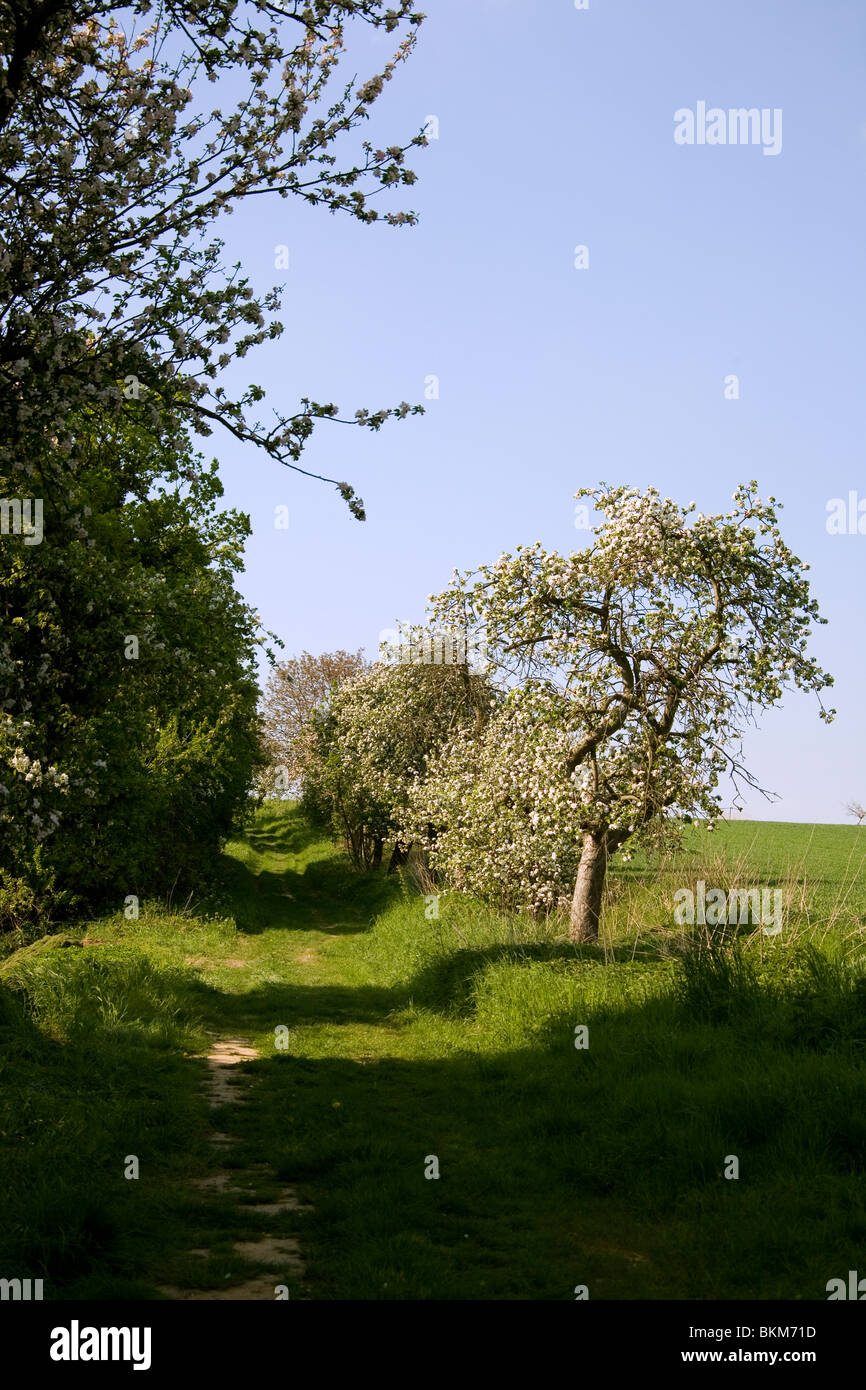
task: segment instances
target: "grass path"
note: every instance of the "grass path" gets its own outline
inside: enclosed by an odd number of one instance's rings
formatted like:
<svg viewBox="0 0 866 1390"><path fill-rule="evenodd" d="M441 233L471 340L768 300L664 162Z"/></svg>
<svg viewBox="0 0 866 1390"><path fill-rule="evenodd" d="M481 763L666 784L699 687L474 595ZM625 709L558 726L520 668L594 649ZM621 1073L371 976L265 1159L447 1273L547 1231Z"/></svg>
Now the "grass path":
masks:
<svg viewBox="0 0 866 1390"><path fill-rule="evenodd" d="M261 1058L240 1068L251 1083L243 1105L221 1108L218 1123L236 1143L219 1161L231 1164L237 1184L248 1186L251 1172L302 1195L304 1215L288 1214L284 1228L300 1236L307 1266L303 1278L295 1267L280 1272L293 1297L406 1298L566 1297L571 1291L554 1282L569 1242L553 1192L548 1197L509 1133L495 1137L504 1076L476 1051L465 1017L415 1008L410 981L377 984L375 964L363 948L375 911L399 892L394 881L365 879L347 872L331 849L299 824L276 817L256 826L245 840L229 847L236 864L231 895L239 929L225 958L212 954L193 968L215 995L206 1025L247 1038ZM618 1245L607 1220L598 1251L601 1282L608 1263L632 1271L648 1258ZM499 1169L514 1198L503 1211L502 1195L492 1209L485 1198L492 1169ZM498 1161L491 1162L488 1143L502 1146ZM433 1159L441 1176L425 1178Z"/></svg>
<svg viewBox="0 0 866 1390"><path fill-rule="evenodd" d="M288 1288L281 1281L288 1269L296 1279L303 1279L304 1270L298 1238L291 1236L275 1236L269 1232L247 1242L235 1241L233 1247L235 1254L241 1261L270 1268L225 1289L213 1290L205 1281L199 1288L162 1286L160 1292L171 1300L194 1301L212 1301L216 1299L247 1301L288 1297ZM285 1188L275 1202L262 1200L257 1189L261 1174L258 1166L246 1172L226 1168L194 1181L192 1186L213 1202L223 1196L238 1203L250 1202L255 1217L279 1218L289 1212L305 1213L307 1209L290 1188ZM209 1103L216 1125L228 1105L248 1104L233 1073L236 1067L259 1056L245 1039L214 1040L207 1054ZM232 1143L232 1137L215 1128L209 1139L221 1156ZM202 1272L207 1272L211 1252L207 1246L188 1251L189 1259L203 1261ZM214 1214L219 1221L219 1209Z"/></svg>
<svg viewBox="0 0 866 1390"><path fill-rule="evenodd" d="M76 949L23 951L0 965L0 1183L7 1196L0 1264L11 1275L42 1277L52 1298L416 1300L570 1299L584 1285L593 1299L824 1298L826 1281L859 1266L866 1231L866 985L778 940L760 961L767 979L708 969L686 991L663 941L626 942L614 952L523 934L520 925L466 901L442 901L442 920L428 920L424 901L384 875L359 875L291 809L270 807L228 851L225 898L215 916L145 911L137 922L114 917L82 927ZM126 1181L129 1154L140 1161L139 1181ZM739 1179L725 1179L728 1155L739 1157ZM576 1026L588 1027L589 1048L575 1047Z"/></svg>
<svg viewBox="0 0 866 1390"><path fill-rule="evenodd" d="M832 1058L807 1056L793 1068L782 1047L759 1052L739 1026L674 1030L669 1005L654 1013L653 995L667 967L631 963L627 977L562 947L515 959L503 944L474 948L445 931L434 954L421 898L401 905L395 882L355 875L295 817L265 816L231 852L236 866L233 894L239 929L230 964L214 962L202 973L219 986L223 1026L249 1037L262 1057L247 1069L256 1082L248 1105L226 1122L240 1142L237 1163L262 1162L276 1182L291 1184L312 1207L293 1223L307 1260L305 1278L290 1285L293 1298L572 1298L579 1284L601 1298L809 1297L812 1283L866 1230L860 1178L863 1148L842 1117L830 1132L845 1149L841 1174L822 1171L827 1127L818 1141L803 1130L800 1111L809 1088L833 1083L863 1100L863 1079L835 1073ZM582 1013L562 1014L563 1000L543 991L561 968L577 983L576 1006L599 1014L590 1051L576 1055L571 1034ZM746 1170L742 1184L723 1180L724 1156L737 1152ZM578 982L603 980L595 1000ZM397 929L388 938L389 904Z"/></svg>

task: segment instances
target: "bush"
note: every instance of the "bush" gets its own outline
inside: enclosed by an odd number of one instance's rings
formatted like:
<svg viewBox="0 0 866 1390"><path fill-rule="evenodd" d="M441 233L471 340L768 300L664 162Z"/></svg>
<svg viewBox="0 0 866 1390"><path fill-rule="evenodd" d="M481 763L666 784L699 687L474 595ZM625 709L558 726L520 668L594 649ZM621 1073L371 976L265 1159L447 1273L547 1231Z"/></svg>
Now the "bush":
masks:
<svg viewBox="0 0 866 1390"><path fill-rule="evenodd" d="M0 665L8 713L0 720L0 818L4 876L0 883L0 930L38 929L49 912L120 904L127 895L154 896L198 885L247 809L254 776L265 760L259 741L255 663L259 631L256 617L233 585L250 525L246 516L217 510L222 490L214 465L196 468L185 438L168 439L159 446L120 427L101 435L97 421L84 420L76 441L66 490L52 489L56 459L34 460L30 490L51 498L51 542L25 551L26 564L11 546L0 547Z"/></svg>

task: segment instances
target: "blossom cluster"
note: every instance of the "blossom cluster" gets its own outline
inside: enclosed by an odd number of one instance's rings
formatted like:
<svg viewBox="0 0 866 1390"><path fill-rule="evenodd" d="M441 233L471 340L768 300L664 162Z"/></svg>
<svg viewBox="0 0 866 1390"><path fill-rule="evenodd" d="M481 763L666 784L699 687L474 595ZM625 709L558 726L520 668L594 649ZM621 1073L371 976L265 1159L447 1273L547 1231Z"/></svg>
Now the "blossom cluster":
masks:
<svg viewBox="0 0 866 1390"><path fill-rule="evenodd" d="M46 839L60 822L57 796L69 794L69 776L54 765L43 767L41 759L31 757L25 750L22 740L27 738L33 724L27 720L16 721L8 714L0 722L0 765L11 769L13 776L0 781L0 823L4 826L6 835L20 838L26 836L37 842Z"/></svg>

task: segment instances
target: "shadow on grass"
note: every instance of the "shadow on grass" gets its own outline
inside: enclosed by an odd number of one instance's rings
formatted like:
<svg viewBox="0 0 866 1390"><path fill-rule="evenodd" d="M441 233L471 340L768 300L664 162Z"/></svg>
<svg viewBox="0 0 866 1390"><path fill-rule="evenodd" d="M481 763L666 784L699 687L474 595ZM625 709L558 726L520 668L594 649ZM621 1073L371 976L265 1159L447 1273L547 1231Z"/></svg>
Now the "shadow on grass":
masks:
<svg viewBox="0 0 866 1390"><path fill-rule="evenodd" d="M365 874L353 872L339 857L309 861L301 870L255 871L240 861L227 861L224 867L224 883L233 903L233 912L238 930L244 934L256 935L267 929L308 931L314 929L336 935L365 933L370 931L376 915L400 894L399 881L382 870Z"/></svg>
<svg viewBox="0 0 866 1390"><path fill-rule="evenodd" d="M0 1183L8 1197L0 1239L0 1270L10 1277L46 1277L48 1298L151 1297L171 1266L210 1231L216 1246L232 1234L238 1216L209 1214L191 1197L188 1178L213 1163L240 1170L258 1163L313 1202L311 1215L278 1218L302 1234L312 1297L331 1299L564 1299L582 1282L594 1298L823 1298L827 1278L855 1266L866 1232L863 991L841 994L832 976L804 983L779 1002L720 970L705 970L686 994L645 1000L597 997L586 1051L574 1048L574 1018L558 1006L540 1020L519 976L520 966L601 965L604 948L553 943L462 948L455 944L394 987L266 983L228 994L188 971L124 966L123 949L101 963L62 962L70 993L49 996L59 1021L74 1020L67 1043L56 1042L33 1024L19 995L0 994ZM382 875L354 875L339 858L314 859L285 874L228 865L240 929L363 933L400 886ZM245 1104L219 1110L219 1127L242 1142L215 1158L200 1061L183 1057L195 1019L221 1032L321 1024L314 1046L339 1054L308 1058L273 1052L242 1069L253 1079ZM400 1019L400 1057L388 1057L389 1035L376 1039L379 1055L349 1055L338 1024L385 1025L413 1001L432 1017ZM301 855L321 838L295 819L278 815L254 825L249 842L263 851ZM509 999L492 984L486 1019L472 1018L473 983L492 966L515 965ZM508 999L521 1005L526 1037L483 1034L499 1027ZM138 1155L146 1182L125 1182L122 1166L128 1153ZM727 1183L720 1170L727 1154L739 1155L743 1178ZM639 942L635 959L658 959L661 945Z"/></svg>
<svg viewBox="0 0 866 1390"><path fill-rule="evenodd" d="M769 1046L750 1053L734 1032L686 1025L672 1041L675 1013L652 1002L622 1009L581 1055L570 1045L571 1019L551 1020L560 1036L491 1055L400 1058L309 1058L275 1055L252 1064L254 1103L230 1115L237 1164L264 1160L281 1181L296 1184L315 1209L302 1225L313 1297L344 1299L572 1299L575 1282L587 1283L592 1298L821 1298L831 1264L843 1268L866 1233L864 1125L849 1110L864 1081L852 1059L793 1057ZM745 1181L725 1183L721 1168L727 1153L739 1154ZM344 1000L353 1017L364 1017L373 1001ZM826 1091L830 1078L842 1088L833 1099Z"/></svg>
<svg viewBox="0 0 866 1390"><path fill-rule="evenodd" d="M445 1012L466 1016L473 1012L474 981L490 965L500 961L521 963L566 961L572 963L603 964L605 959L603 946L595 944L576 945L567 942L519 944L498 943L486 947L456 949L453 953L435 958L412 978L407 987L407 993L416 1003Z"/></svg>
<svg viewBox="0 0 866 1390"><path fill-rule="evenodd" d="M104 1297L145 1298L150 1284L144 1273L166 1242L174 1242L168 1195L180 1175L207 1162L206 1107L199 1066L192 1068L182 1053L194 1046L190 1005L197 992L178 971L135 970L117 960L109 964L64 952L60 972L41 979L38 972L0 989L0 1190L4 1191L0 1243L0 1269L5 1277L43 1278L46 1298L87 1296L86 1287L102 1288ZM142 1181L124 1180L129 1154L138 1158Z"/></svg>
<svg viewBox="0 0 866 1390"><path fill-rule="evenodd" d="M302 1234L312 1296L330 1299L572 1299L574 1284L587 1283L592 1298L822 1297L827 1277L855 1265L857 1246L866 1236L864 1081L860 1057L780 1047L757 1031L698 1020L672 1000L622 1003L591 1020L589 1050L574 1050L572 1017L553 1012L535 1038L474 1054L469 1032L462 1052L429 1056L430 1033L418 1031L415 1056L305 1058L276 1052L243 1068L252 1080L245 1105L219 1111L219 1127L241 1140L218 1161L239 1170L258 1162L313 1202L313 1214L279 1219ZM136 987L139 1014L126 1028L99 1022L100 998L83 988L91 966L63 965L78 981L82 1012L79 1028L64 1046L35 1031L18 998L0 994L7 1104L0 1179L10 1198L0 1254L10 1275L48 1278L48 1297L148 1297L187 1249L201 1244L208 1217L183 1184L212 1160L200 1064L147 1035L146 984L166 1018L201 1016L222 1030L301 1021L379 1023L423 991L437 1012L469 1005L468 982L491 963L574 960L574 947L471 949L392 988L266 984L242 994L226 994L183 972L151 970ZM133 999L122 962L101 976L101 998ZM235 1231L236 1216L215 1212L209 1236L217 1244ZM124 1155L137 1153L147 1182L123 1182ZM726 1183L719 1168L731 1152L741 1157L743 1181ZM596 962L600 953L582 948L580 960Z"/></svg>
<svg viewBox="0 0 866 1390"><path fill-rule="evenodd" d="M327 831L314 825L302 817L288 810L283 813L260 812L256 819L245 832L244 838L256 851L294 854L299 855L327 837Z"/></svg>

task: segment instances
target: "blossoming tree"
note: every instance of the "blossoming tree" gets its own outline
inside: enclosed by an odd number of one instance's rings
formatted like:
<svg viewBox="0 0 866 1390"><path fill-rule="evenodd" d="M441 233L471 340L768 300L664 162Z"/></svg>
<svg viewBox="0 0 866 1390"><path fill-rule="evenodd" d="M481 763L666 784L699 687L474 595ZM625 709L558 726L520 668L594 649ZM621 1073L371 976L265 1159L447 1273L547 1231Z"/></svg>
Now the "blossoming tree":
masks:
<svg viewBox="0 0 866 1390"><path fill-rule="evenodd" d="M258 297L239 266L224 267L216 220L250 199L290 198L368 223L412 224L414 213L371 206L370 194L390 193L416 180L405 161L409 148L428 142L420 129L406 142L379 149L351 137L364 125L386 84L411 51L421 17L407 0L314 0L281 4L257 0L133 0L132 4L47 0L39 5L0 5L0 482L8 494L26 495L29 460L50 439L58 489L75 458L74 421L94 408L150 431L155 441L179 422L206 436L218 425L294 470L317 421L339 419L337 405L302 398L297 410L276 409L270 425L254 415L265 394L255 383L237 393L218 381L223 370L261 342L281 335L279 287ZM336 73L353 33L366 27L394 36L392 56L365 79L341 81ZM405 403L381 410L360 409L344 423L377 430L387 418L423 409ZM349 484L330 479L357 518L364 519L363 504Z"/></svg>
<svg viewBox="0 0 866 1390"><path fill-rule="evenodd" d="M265 759L258 742L256 659L266 640L257 615L235 587L250 526L246 516L220 506L222 488L215 469L190 450L184 437L163 439L158 452L147 437L128 427L110 431L103 417L94 412L75 421L78 467L62 493L41 492L43 458L31 455L39 490L46 498L46 540L25 551L22 537L6 536L0 546L0 932L29 920L29 904L38 904L40 916L165 891L208 878L220 846L248 805L247 788Z"/></svg>
<svg viewBox="0 0 866 1390"><path fill-rule="evenodd" d="M261 703L264 746L272 762L258 780L262 795L274 794L281 796L302 784L305 766L309 760L310 719L316 710L325 709L340 686L359 675L366 666L362 651L351 652L341 651L314 656L305 650L301 655L279 662L270 673Z"/></svg>
<svg viewBox="0 0 866 1390"><path fill-rule="evenodd" d="M486 677L471 670L467 661L442 664L379 660L337 690L326 712L312 718L317 738L308 746L311 753L304 772L305 787L321 807L328 810L356 865L375 868L380 863L384 840L398 831L390 868L405 862L408 846L399 832L410 791L444 742L466 727L478 736L489 713L492 693Z"/></svg>
<svg viewBox="0 0 866 1390"><path fill-rule="evenodd" d="M662 497L657 490L604 485L575 494L590 499L603 518L589 547L564 557L535 544L454 580L431 604L436 620L485 632L492 676L511 693L480 746L445 750L427 790L445 815L439 851L475 890L500 891L510 872L530 906L550 901L559 875L544 864L554 850L569 868L568 844L579 845L570 912L570 935L578 942L597 938L608 857L655 822L689 813L715 817L721 810L718 781L728 773L737 788L759 786L742 761L742 735L756 711L771 707L789 686L817 693L821 718L829 721L835 712L822 706L819 692L833 681L805 651L813 624L822 622L801 563L780 537L775 498L760 499L755 481L737 488L731 512L707 516Z"/></svg>
<svg viewBox="0 0 866 1390"><path fill-rule="evenodd" d="M424 845L431 869L453 888L495 900L501 908L546 911L559 907L569 884L573 885L579 857L578 837L573 832L584 810L579 784L565 770L571 746L567 731L556 715L547 691L521 686L504 699L494 700L489 721L481 731L471 725L458 728L430 757L421 775L409 783L403 806L397 813L403 841L418 840Z"/></svg>
<svg viewBox="0 0 866 1390"><path fill-rule="evenodd" d="M317 422L341 419L336 404L303 398L259 419L263 388L237 379L248 351L280 335L280 287L258 294L240 265L224 265L221 215L287 198L365 223L412 224L415 216L393 205L415 180L406 155L427 140L420 130L382 149L363 139L363 131L390 79L411 53L421 18L408 0L159 0L51 0L22 4L0 2L0 500L45 506L45 539L4 537L0 553L0 929L6 875L30 886L41 869L84 892L160 891L160 875L225 836L259 761L252 655L268 638L233 586L249 521L235 514L211 515L219 481L192 450L191 438L221 429L294 471ZM389 44L357 77L342 76L356 41L371 31ZM372 430L417 408L403 402L388 409L347 411L347 425ZM350 483L329 479L358 520L365 512ZM126 633L141 641L141 658L125 653ZM88 846L86 872L77 864L75 844Z"/></svg>

